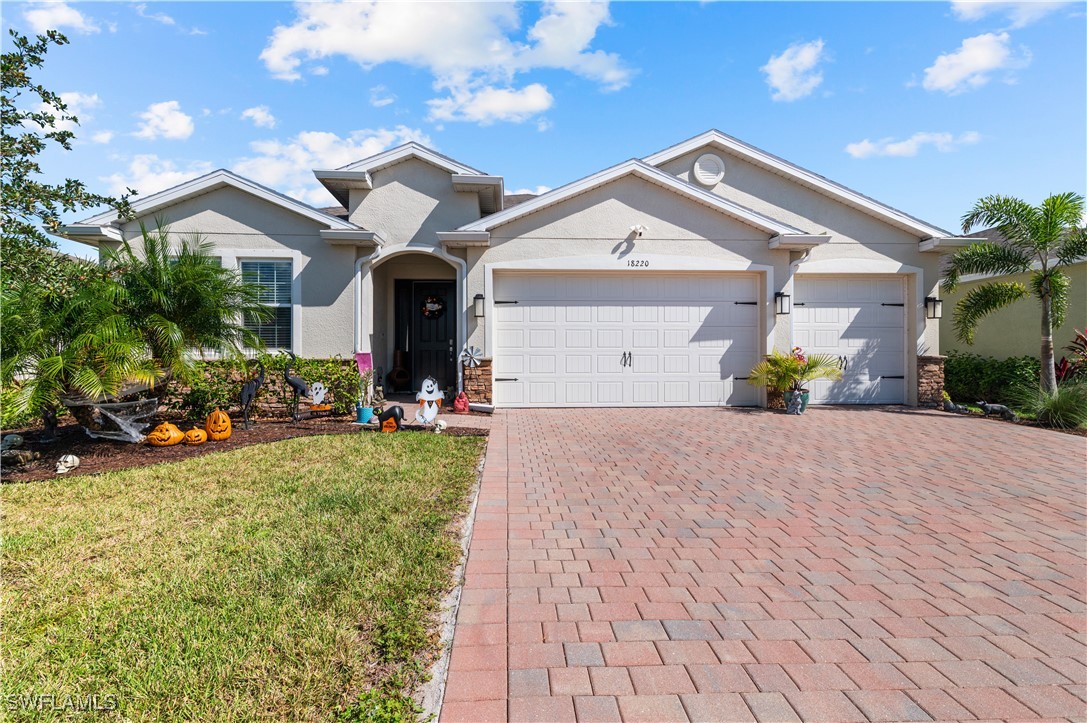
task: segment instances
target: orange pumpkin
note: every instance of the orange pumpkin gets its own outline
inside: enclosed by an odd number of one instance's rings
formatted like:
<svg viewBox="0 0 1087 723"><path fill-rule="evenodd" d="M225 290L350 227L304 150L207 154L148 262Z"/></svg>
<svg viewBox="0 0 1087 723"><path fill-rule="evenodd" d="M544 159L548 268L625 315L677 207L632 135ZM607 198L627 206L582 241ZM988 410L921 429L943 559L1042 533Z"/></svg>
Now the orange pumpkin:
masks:
<svg viewBox="0 0 1087 723"><path fill-rule="evenodd" d="M208 436L204 429L195 428L186 432L184 440L186 444L196 446L206 443Z"/></svg>
<svg viewBox="0 0 1087 723"><path fill-rule="evenodd" d="M147 435L147 440L150 445L159 447L176 445L185 439L185 435L178 427L171 423L167 422L156 427L151 433Z"/></svg>
<svg viewBox="0 0 1087 723"><path fill-rule="evenodd" d="M218 408L207 417L205 428L208 438L214 441L220 441L228 439L231 436L232 428L230 417Z"/></svg>

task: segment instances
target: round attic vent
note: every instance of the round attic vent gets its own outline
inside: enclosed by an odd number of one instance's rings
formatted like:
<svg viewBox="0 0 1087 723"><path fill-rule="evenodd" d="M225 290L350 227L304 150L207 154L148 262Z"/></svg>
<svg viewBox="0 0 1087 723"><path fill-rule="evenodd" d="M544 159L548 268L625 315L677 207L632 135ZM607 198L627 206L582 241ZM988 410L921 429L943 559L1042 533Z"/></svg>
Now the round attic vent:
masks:
<svg viewBox="0 0 1087 723"><path fill-rule="evenodd" d="M724 177L725 166L723 160L718 156L714 154L704 154L698 157L694 164L693 173L695 179L699 184L709 187L716 185Z"/></svg>

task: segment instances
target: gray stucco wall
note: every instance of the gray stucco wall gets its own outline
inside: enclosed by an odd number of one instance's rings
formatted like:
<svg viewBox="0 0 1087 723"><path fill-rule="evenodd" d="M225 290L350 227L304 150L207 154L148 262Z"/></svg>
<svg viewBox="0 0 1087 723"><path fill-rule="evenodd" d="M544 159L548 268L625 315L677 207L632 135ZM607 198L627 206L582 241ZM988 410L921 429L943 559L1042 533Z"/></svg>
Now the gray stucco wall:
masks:
<svg viewBox="0 0 1087 723"><path fill-rule="evenodd" d="M437 243L436 232L451 230L480 218L478 194L454 191L450 173L427 162L412 158L372 173L373 191L351 191L349 202L349 220L371 231L378 232L387 244L416 243L432 245Z"/></svg>
<svg viewBox="0 0 1087 723"><path fill-rule="evenodd" d="M178 203L155 214L148 214L124 225L122 229L125 238L139 251L139 220L150 228L156 228L156 216L169 223L172 238L190 232L197 232L211 241L225 266L235 267L239 259L292 259L295 278L294 350L299 356L312 357L351 356L354 351L353 331L354 327L353 291L355 248L330 246L319 237L322 224L234 188L225 187Z"/></svg>

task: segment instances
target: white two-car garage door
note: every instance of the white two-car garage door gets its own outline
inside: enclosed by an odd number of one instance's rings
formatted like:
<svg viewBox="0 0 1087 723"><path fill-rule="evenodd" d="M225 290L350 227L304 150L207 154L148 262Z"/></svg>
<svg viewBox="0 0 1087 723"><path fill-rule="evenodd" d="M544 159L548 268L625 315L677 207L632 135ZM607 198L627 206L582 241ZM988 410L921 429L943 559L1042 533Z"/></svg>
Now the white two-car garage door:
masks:
<svg viewBox="0 0 1087 723"><path fill-rule="evenodd" d="M493 290L494 310L494 401L499 406L665 406L754 405L757 391L743 380L758 358L758 279L754 274L640 273L495 273Z"/></svg>
<svg viewBox="0 0 1087 723"><path fill-rule="evenodd" d="M905 284L901 277L842 277L797 275L793 297L793 327L795 343L807 353L830 354L840 358L844 377L839 381L820 380L809 384L812 404L873 404L902 403L906 401L905 388Z"/></svg>

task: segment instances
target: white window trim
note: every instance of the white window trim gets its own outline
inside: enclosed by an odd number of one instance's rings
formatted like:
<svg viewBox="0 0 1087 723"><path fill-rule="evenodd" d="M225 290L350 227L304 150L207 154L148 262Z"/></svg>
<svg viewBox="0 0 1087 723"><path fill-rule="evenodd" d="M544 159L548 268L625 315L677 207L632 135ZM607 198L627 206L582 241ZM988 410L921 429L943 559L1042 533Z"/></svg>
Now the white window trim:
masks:
<svg viewBox="0 0 1087 723"><path fill-rule="evenodd" d="M303 257L300 251L289 249L266 249L217 248L224 268L233 268L241 275L241 261L279 261L288 260L292 261L291 312L291 331L290 352L298 355L301 327L301 276Z"/></svg>

